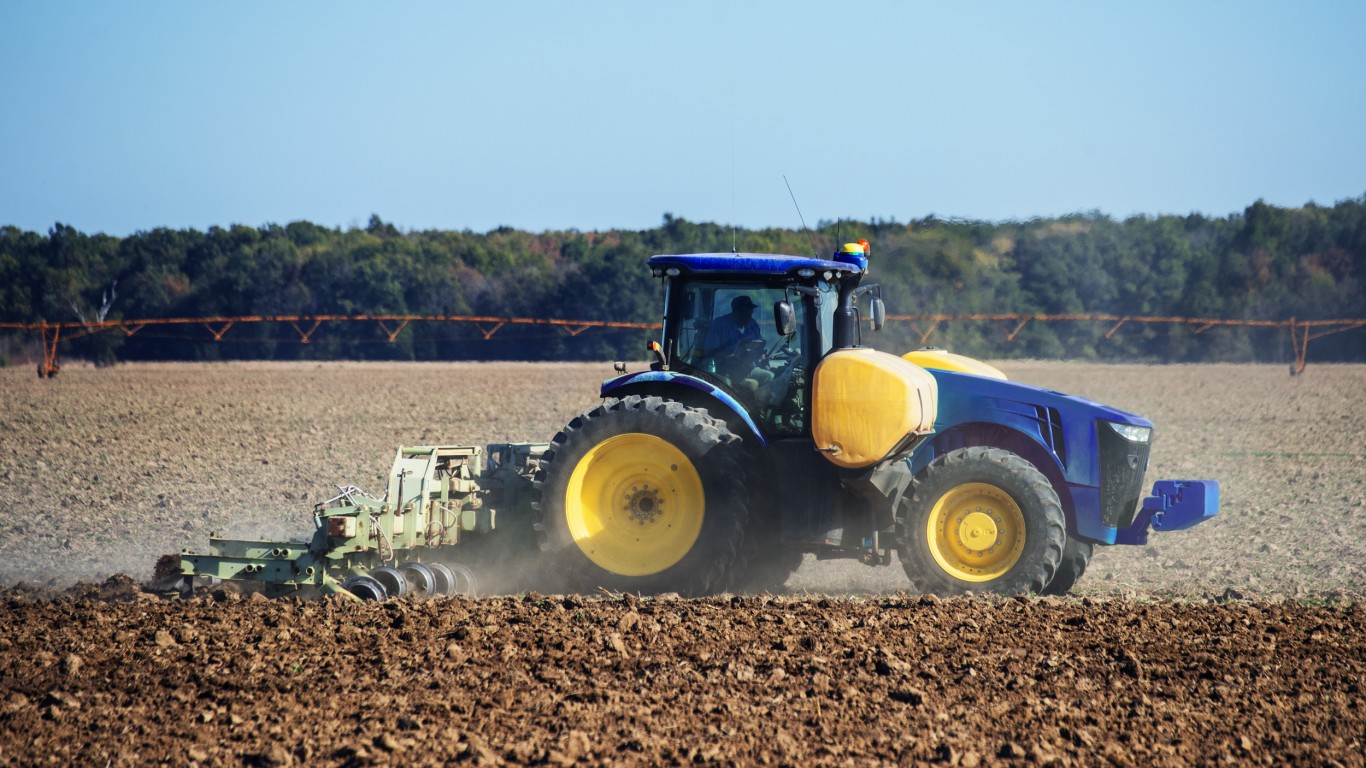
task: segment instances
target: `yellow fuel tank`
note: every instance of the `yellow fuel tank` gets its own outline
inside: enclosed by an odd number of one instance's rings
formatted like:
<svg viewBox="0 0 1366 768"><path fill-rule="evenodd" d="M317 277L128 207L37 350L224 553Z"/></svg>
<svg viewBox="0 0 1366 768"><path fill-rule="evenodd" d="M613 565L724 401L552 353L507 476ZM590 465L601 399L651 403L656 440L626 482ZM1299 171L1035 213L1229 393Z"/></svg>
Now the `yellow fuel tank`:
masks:
<svg viewBox="0 0 1366 768"><path fill-rule="evenodd" d="M813 382L812 434L817 446L830 461L844 468L861 468L875 464L913 442L915 437L932 432L937 406L937 384L933 376L919 366L897 356L870 349L845 349L830 353L816 367Z"/></svg>
<svg viewBox="0 0 1366 768"><path fill-rule="evenodd" d="M975 359L941 349L926 348L906 353L903 358L924 368L966 373L1006 380L1005 374L993 366Z"/></svg>

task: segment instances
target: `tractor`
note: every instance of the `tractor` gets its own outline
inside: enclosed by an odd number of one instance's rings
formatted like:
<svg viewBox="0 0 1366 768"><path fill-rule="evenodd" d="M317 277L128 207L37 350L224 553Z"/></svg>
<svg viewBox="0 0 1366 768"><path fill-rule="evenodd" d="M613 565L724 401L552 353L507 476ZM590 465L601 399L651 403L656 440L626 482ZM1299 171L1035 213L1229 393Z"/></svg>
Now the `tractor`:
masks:
<svg viewBox="0 0 1366 768"><path fill-rule="evenodd" d="M1083 574L1096 544L1142 543L1150 526L1168 531L1191 526L1218 513L1218 484L1213 481L1165 481L1140 505L1153 424L1118 409L1013 382L985 363L940 350L919 350L900 357L862 346L861 297L870 295L868 325L880 330L886 313L875 286L861 284L868 270L867 245L847 244L830 259L731 253L654 256L648 266L664 284L663 329L650 370L617 376L602 385L603 403L570 422L542 456L537 476L541 546L579 584L602 584L615 589L700 594L725 589L771 589L781 585L809 552L821 559L853 557L872 565L889 564L894 548L914 588L924 592L1066 593ZM752 319L757 307L772 307L772 322Z"/></svg>
<svg viewBox="0 0 1366 768"><path fill-rule="evenodd" d="M546 444L498 444L487 449L449 447L401 448L384 497L375 500L350 491L318 508L315 538L307 546L212 540L210 553L183 552L180 561L185 590L199 577L255 579L286 588L310 585L373 600L413 591L452 591L452 579L431 564L455 563L456 581L472 589L474 574L457 563L499 542L486 562L529 561L568 589L695 595L779 589L808 553L819 559L852 558L877 567L899 560L914 590L926 593L1065 594L1082 577L1097 544L1145 544L1149 532L1186 529L1218 514L1219 483L1209 480L1158 481L1146 498L1142 492L1154 426L1142 417L1080 398L1013 382L988 364L942 350L922 349L898 356L862 345L862 332L882 328L886 311L877 286L863 283L870 261L866 242L847 244L829 258L739 253L656 255L647 264L664 289L663 327L647 370L628 372L623 364L601 387L602 402L574 418Z"/></svg>

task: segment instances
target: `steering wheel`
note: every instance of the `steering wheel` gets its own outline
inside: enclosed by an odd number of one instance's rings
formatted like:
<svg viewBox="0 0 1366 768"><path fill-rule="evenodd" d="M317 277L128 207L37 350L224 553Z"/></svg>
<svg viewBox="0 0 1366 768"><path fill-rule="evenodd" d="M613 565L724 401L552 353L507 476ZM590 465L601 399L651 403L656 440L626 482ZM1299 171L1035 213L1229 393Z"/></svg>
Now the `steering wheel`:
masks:
<svg viewBox="0 0 1366 768"><path fill-rule="evenodd" d="M749 361L756 361L762 356L765 351L765 342L761 339L744 339L738 343L735 350L731 356L738 360Z"/></svg>
<svg viewBox="0 0 1366 768"><path fill-rule="evenodd" d="M741 339L729 351L717 356L716 361L718 371L736 379L745 377L758 363L765 350L765 342L761 339Z"/></svg>

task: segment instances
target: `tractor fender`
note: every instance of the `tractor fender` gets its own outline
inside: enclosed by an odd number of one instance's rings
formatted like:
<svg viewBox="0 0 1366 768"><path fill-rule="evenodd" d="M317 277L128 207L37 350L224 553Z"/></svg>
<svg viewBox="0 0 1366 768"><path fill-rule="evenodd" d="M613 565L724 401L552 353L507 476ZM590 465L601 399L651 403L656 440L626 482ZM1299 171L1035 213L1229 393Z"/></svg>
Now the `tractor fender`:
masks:
<svg viewBox="0 0 1366 768"><path fill-rule="evenodd" d="M760 447L768 447L768 441L748 412L729 392L699 377L674 371L654 370L627 374L604 381L599 392L601 397L624 397L632 394L653 395L674 399L692 406L705 406L713 411L712 415L734 425L743 425L744 437L752 436ZM712 404L718 404L724 411L716 411Z"/></svg>
<svg viewBox="0 0 1366 768"><path fill-rule="evenodd" d="M1004 420L989 422L962 422L938 429L934 435L919 447L906 462L914 476L919 477L935 458L961 448L980 447L1004 449L1026 460L1042 473L1056 492L1063 508L1069 534L1075 536L1079 534L1072 489L1063 473L1057 455L1038 437L1037 427L1029 424L1013 424Z"/></svg>

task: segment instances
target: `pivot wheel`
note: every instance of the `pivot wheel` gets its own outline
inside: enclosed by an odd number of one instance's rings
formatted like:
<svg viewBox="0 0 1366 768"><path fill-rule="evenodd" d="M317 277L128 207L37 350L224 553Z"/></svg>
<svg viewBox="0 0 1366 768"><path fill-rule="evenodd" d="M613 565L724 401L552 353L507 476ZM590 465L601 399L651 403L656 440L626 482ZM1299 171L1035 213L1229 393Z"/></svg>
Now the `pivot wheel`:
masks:
<svg viewBox="0 0 1366 768"><path fill-rule="evenodd" d="M711 418L706 411L656 397L631 397L609 400L573 420L555 439L543 457L537 477L541 517L536 527L559 572L580 589L599 587L636 592L674 591L693 596L722 589L741 545L749 518L740 442L721 421Z"/></svg>
<svg viewBox="0 0 1366 768"><path fill-rule="evenodd" d="M955 450L936 459L916 480L910 499L903 501L896 518L901 560L910 580L920 591L947 594L982 591L1004 594L1039 593L1054 580L1062 559L1065 537L1065 521L1058 497L1049 482L1032 464L1015 454L999 449L977 447Z"/></svg>
<svg viewBox="0 0 1366 768"><path fill-rule="evenodd" d="M940 497L927 517L926 539L932 556L941 568L961 580L972 582L990 581L1002 575L1018 562L1024 546L1024 515L1016 501L1003 489L988 483L966 483L953 488Z"/></svg>

